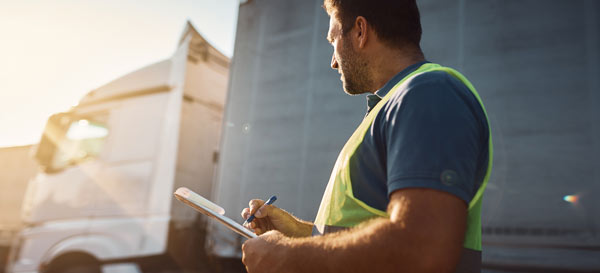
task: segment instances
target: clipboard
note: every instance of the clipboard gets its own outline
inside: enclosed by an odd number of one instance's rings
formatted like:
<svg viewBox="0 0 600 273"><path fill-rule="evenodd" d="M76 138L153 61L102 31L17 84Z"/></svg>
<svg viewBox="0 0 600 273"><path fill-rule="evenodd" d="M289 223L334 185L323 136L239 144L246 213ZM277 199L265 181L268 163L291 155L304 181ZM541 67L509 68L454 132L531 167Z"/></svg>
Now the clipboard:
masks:
<svg viewBox="0 0 600 273"><path fill-rule="evenodd" d="M174 196L180 201L200 212L218 221L233 231L249 239L258 237L252 232L235 221L225 216L224 217L225 210L207 199L189 189L185 187L180 187L174 192Z"/></svg>

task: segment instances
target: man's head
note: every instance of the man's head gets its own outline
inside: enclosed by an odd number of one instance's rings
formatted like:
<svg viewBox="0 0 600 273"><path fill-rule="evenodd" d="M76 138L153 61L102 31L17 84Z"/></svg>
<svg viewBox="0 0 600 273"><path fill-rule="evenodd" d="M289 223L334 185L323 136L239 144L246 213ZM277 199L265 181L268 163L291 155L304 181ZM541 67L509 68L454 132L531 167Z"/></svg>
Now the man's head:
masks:
<svg viewBox="0 0 600 273"><path fill-rule="evenodd" d="M330 24L327 38L334 47L331 66L339 72L344 85L344 90L349 94L358 94L368 92L374 92L377 87L374 83L373 64L374 57L381 57L382 47L387 52L401 52L405 55L412 54L422 56L419 44L421 37L421 29L419 12L415 0L324 0L324 8L330 16Z"/></svg>

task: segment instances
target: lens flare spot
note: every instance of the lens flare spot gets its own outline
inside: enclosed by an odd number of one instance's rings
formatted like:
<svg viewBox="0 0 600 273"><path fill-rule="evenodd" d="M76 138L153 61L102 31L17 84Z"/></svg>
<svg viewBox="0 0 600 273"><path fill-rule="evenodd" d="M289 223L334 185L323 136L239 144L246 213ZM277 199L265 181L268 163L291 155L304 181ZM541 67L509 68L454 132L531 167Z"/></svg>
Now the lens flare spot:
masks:
<svg viewBox="0 0 600 273"><path fill-rule="evenodd" d="M577 195L565 195L563 198L563 200L570 203L574 203L574 204L578 202L579 196Z"/></svg>

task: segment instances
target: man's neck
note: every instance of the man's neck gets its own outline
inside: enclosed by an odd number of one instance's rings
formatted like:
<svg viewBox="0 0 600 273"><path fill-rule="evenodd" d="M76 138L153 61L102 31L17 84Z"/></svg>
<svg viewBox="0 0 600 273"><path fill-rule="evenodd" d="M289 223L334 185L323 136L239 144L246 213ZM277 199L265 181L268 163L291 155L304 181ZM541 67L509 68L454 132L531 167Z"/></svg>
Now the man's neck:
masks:
<svg viewBox="0 0 600 273"><path fill-rule="evenodd" d="M393 50L386 48L375 55L376 57L372 58L370 65L373 82L375 89L371 92L374 93L380 89L393 77L411 65L425 60L423 55L420 53Z"/></svg>

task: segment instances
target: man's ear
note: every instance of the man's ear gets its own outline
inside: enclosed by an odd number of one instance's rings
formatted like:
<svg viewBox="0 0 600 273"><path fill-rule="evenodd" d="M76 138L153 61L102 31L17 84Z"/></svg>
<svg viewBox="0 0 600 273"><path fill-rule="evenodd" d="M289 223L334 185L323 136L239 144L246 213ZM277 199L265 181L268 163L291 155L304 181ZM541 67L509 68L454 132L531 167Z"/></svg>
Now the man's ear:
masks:
<svg viewBox="0 0 600 273"><path fill-rule="evenodd" d="M355 36L357 40L357 45L359 49L363 49L366 45L368 39L368 35L370 30L368 26L366 18L362 16L358 16L355 21L355 27L357 31L355 34Z"/></svg>

